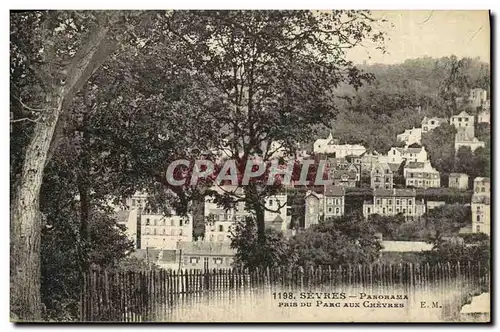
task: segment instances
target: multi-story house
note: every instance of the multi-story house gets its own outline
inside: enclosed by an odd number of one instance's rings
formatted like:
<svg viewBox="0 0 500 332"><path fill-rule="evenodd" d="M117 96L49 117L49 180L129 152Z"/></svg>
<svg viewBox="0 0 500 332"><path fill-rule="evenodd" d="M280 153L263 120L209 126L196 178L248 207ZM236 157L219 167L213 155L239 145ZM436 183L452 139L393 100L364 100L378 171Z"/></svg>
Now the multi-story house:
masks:
<svg viewBox="0 0 500 332"><path fill-rule="evenodd" d="M234 222L243 220L249 214L244 207L244 202L238 202L233 209L228 209L215 203L214 198L210 197L205 197L204 211L205 229L204 240L208 242L217 242L221 243L224 242L229 243L232 229L234 226Z"/></svg>
<svg viewBox="0 0 500 332"><path fill-rule="evenodd" d="M478 123L490 123L490 110L491 109L487 108L482 110L478 113Z"/></svg>
<svg viewBox="0 0 500 332"><path fill-rule="evenodd" d="M402 133L397 135L397 140L405 142L406 146L409 146L415 143L419 144L420 146L421 142L422 128L417 128L413 127L412 129L407 129Z"/></svg>
<svg viewBox="0 0 500 332"><path fill-rule="evenodd" d="M475 88L470 90L469 99L469 101L472 107L479 107L483 105L487 100L487 91L483 89L479 88Z"/></svg>
<svg viewBox="0 0 500 332"><path fill-rule="evenodd" d="M473 193L474 195L483 196L489 196L490 194L490 179L486 177L478 177L474 179L473 189Z"/></svg>
<svg viewBox="0 0 500 332"><path fill-rule="evenodd" d="M345 198L345 190L343 187L325 186L323 193L317 193L313 191L307 191L305 199L305 229L312 225L317 224L322 220L326 220L329 218L342 216L344 214Z"/></svg>
<svg viewBox="0 0 500 332"><path fill-rule="evenodd" d="M182 241L187 242L192 241L193 226L192 217L191 215L183 216L171 215L173 216L166 216L162 214L145 213L140 214L141 226L141 249L151 248L172 249L177 248L177 244Z"/></svg>
<svg viewBox="0 0 500 332"><path fill-rule="evenodd" d="M375 164L379 162L380 156L379 152L374 151L373 153L364 153L364 154L360 156L361 162L361 173L364 174L370 174L372 169Z"/></svg>
<svg viewBox="0 0 500 332"><path fill-rule="evenodd" d="M491 207L490 196L490 179L485 177L478 177L474 179L474 186L473 195L471 201L472 223L472 233L484 233L490 235L490 211Z"/></svg>
<svg viewBox="0 0 500 332"><path fill-rule="evenodd" d="M408 162L423 162L427 160L428 156L427 152L424 147L408 147L402 148L396 147L392 147L384 158L380 158L380 161L384 161L388 163L399 164L405 161Z"/></svg>
<svg viewBox="0 0 500 332"><path fill-rule="evenodd" d="M472 126L472 132L470 129L466 128L458 128L455 137L455 151L457 151L463 146L468 147L473 151L480 147L484 147L485 143L484 142L477 139L473 134L474 130Z"/></svg>
<svg viewBox="0 0 500 332"><path fill-rule="evenodd" d="M404 170L405 184L407 187L411 186L417 188L429 188L440 187L440 174L436 169L432 167L429 161L423 162L410 162L405 165Z"/></svg>
<svg viewBox="0 0 500 332"><path fill-rule="evenodd" d="M364 146L357 144L339 144L338 140L333 138L331 132L327 139L317 139L314 144L313 149L315 154L325 154L330 156L334 158L344 158L349 155L354 155L359 156L366 152L366 150Z"/></svg>
<svg viewBox="0 0 500 332"><path fill-rule="evenodd" d="M352 188L356 187L357 180L358 178L358 174L356 169L340 169L336 170L331 170L328 175L330 181L331 180L332 181L332 185L334 186L343 187L348 187Z"/></svg>
<svg viewBox="0 0 500 332"><path fill-rule="evenodd" d="M383 162L380 162L373 165L370 178L371 188L393 189L394 184L394 180L393 173L391 169L387 163Z"/></svg>
<svg viewBox="0 0 500 332"><path fill-rule="evenodd" d="M245 203L241 201L236 203L234 208L227 209L217 204L212 197L205 197L203 209L203 213L205 224L205 231L204 240L208 242L220 242L229 243L231 240L231 233L234 227L234 223L242 220L251 214L245 208ZM264 220L267 224L271 224L275 227L276 222L280 221L281 230L286 230L291 221L290 208L288 205L286 194L279 194L266 198L265 203ZM240 197L244 197L241 188L238 188L236 194ZM223 190L227 191L231 191L235 188L228 186ZM221 189L213 188L216 190L221 191Z"/></svg>
<svg viewBox="0 0 500 332"><path fill-rule="evenodd" d="M363 205L363 214L366 218L373 214L377 214L385 216L393 216L402 213L407 220L412 220L420 217L425 213L426 209L424 202L416 200L416 193L415 189L394 189L390 190L384 189L374 189L372 201L365 201Z"/></svg>
<svg viewBox="0 0 500 332"><path fill-rule="evenodd" d="M468 188L469 177L467 174L461 173L450 173L449 176L449 183L448 187L451 188L455 188L465 190L469 189Z"/></svg>
<svg viewBox="0 0 500 332"><path fill-rule="evenodd" d="M491 208L490 196L473 195L471 201L472 223L472 233L484 233L490 236L490 212Z"/></svg>
<svg viewBox="0 0 500 332"><path fill-rule="evenodd" d="M433 117L427 118L429 117L424 117L421 123L422 129L422 133L427 133L432 130L440 126L444 123L448 123L448 120L443 118Z"/></svg>
<svg viewBox="0 0 500 332"><path fill-rule="evenodd" d="M450 119L450 124L456 127L458 132L459 129L460 130L468 137L474 137L474 116L467 113L467 112L463 111L457 115L453 115Z"/></svg>

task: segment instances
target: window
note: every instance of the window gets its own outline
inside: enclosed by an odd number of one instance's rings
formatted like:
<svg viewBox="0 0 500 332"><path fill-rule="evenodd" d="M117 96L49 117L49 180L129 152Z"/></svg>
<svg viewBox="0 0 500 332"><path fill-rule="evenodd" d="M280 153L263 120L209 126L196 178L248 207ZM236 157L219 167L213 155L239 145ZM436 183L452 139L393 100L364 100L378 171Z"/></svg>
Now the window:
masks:
<svg viewBox="0 0 500 332"><path fill-rule="evenodd" d="M392 205L392 199L389 199L388 202L389 205Z"/></svg>
<svg viewBox="0 0 500 332"><path fill-rule="evenodd" d="M377 199L376 202L377 205L380 205L381 204L381 200L379 199Z"/></svg>
<svg viewBox="0 0 500 332"><path fill-rule="evenodd" d="M164 227L162 231L163 235L167 234L166 233L166 229Z"/></svg>
<svg viewBox="0 0 500 332"><path fill-rule="evenodd" d="M396 153L395 149L394 151L393 149L393 155L397 154Z"/></svg>
<svg viewBox="0 0 500 332"><path fill-rule="evenodd" d="M392 212L392 208L388 208L388 211L391 212Z"/></svg>
<svg viewBox="0 0 500 332"><path fill-rule="evenodd" d="M136 200L134 199L132 199L132 207L135 207L136 205Z"/></svg>
<svg viewBox="0 0 500 332"><path fill-rule="evenodd" d="M219 228L218 232L219 231L220 232L224 232L224 229L223 225L219 225L218 229Z"/></svg>
<svg viewBox="0 0 500 332"><path fill-rule="evenodd" d="M153 225L156 226L157 224L156 219L153 220Z"/></svg>
<svg viewBox="0 0 500 332"><path fill-rule="evenodd" d="M339 208L336 208L335 211L336 214L339 214L340 211Z"/></svg>
<svg viewBox="0 0 500 332"><path fill-rule="evenodd" d="M177 235L175 233L175 229L171 229L170 235L173 236Z"/></svg>
<svg viewBox="0 0 500 332"><path fill-rule="evenodd" d="M171 218L170 221L170 226L175 226L175 222L173 218Z"/></svg>
<svg viewBox="0 0 500 332"><path fill-rule="evenodd" d="M179 221L179 226L183 226L183 220L182 217Z"/></svg>
<svg viewBox="0 0 500 332"><path fill-rule="evenodd" d="M223 261L222 258L218 257L217 258L213 258L214 264L219 265L221 265Z"/></svg>
<svg viewBox="0 0 500 332"><path fill-rule="evenodd" d="M479 225L477 225L476 228L476 232L479 232L477 233L481 232L481 229Z"/></svg>
<svg viewBox="0 0 500 332"><path fill-rule="evenodd" d="M153 228L153 235L156 235L157 231L156 233L156 228Z"/></svg>
<svg viewBox="0 0 500 332"><path fill-rule="evenodd" d="M477 206L477 211L480 212L480 206Z"/></svg>
<svg viewBox="0 0 500 332"><path fill-rule="evenodd" d="M481 192L485 192L485 187L482 187L481 190Z"/></svg>
<svg viewBox="0 0 500 332"><path fill-rule="evenodd" d="M430 125L434 125L435 123L436 122L432 120L430 123L432 124Z"/></svg>
<svg viewBox="0 0 500 332"><path fill-rule="evenodd" d="M384 206L383 210L383 214L387 213L386 212L386 208Z"/></svg>
<svg viewBox="0 0 500 332"><path fill-rule="evenodd" d="M404 215L405 213L406 215L406 209L404 207L402 211Z"/></svg>
<svg viewBox="0 0 500 332"><path fill-rule="evenodd" d="M408 201L408 205L412 205L412 201L410 198Z"/></svg>
<svg viewBox="0 0 500 332"><path fill-rule="evenodd" d="M371 210L370 208L367 208L367 213L370 214Z"/></svg>
<svg viewBox="0 0 500 332"><path fill-rule="evenodd" d="M273 201L272 198L269 202L270 206L273 206Z"/></svg>
<svg viewBox="0 0 500 332"><path fill-rule="evenodd" d="M400 201L398 198L396 201L396 205L400 205Z"/></svg>
<svg viewBox="0 0 500 332"><path fill-rule="evenodd" d="M183 236L183 231L181 228L179 231L179 236Z"/></svg>
<svg viewBox="0 0 500 332"><path fill-rule="evenodd" d="M191 257L190 259L190 263L193 264L197 264L199 261L199 257Z"/></svg>
<svg viewBox="0 0 500 332"><path fill-rule="evenodd" d="M148 235L149 235L149 228L146 228L145 230L145 234Z"/></svg>
<svg viewBox="0 0 500 332"><path fill-rule="evenodd" d="M332 198L328 198L327 200L327 204L334 204L334 199Z"/></svg>
<svg viewBox="0 0 500 332"><path fill-rule="evenodd" d="M477 215L476 220L478 222L482 221L481 220L480 215Z"/></svg>
<svg viewBox="0 0 500 332"><path fill-rule="evenodd" d="M402 199L402 203L400 204L405 205L406 205L406 199Z"/></svg>
<svg viewBox="0 0 500 332"><path fill-rule="evenodd" d="M212 235L214 234L210 235L210 242L213 242L214 240L214 235Z"/></svg>
<svg viewBox="0 0 500 332"><path fill-rule="evenodd" d="M468 122L468 118L464 118L464 121L467 122Z"/></svg>
<svg viewBox="0 0 500 332"><path fill-rule="evenodd" d="M400 211L400 209L398 208L396 208L396 213L399 213Z"/></svg>
<svg viewBox="0 0 500 332"><path fill-rule="evenodd" d="M428 129L427 125L426 127L425 125L423 128L424 131L427 131Z"/></svg>
<svg viewBox="0 0 500 332"><path fill-rule="evenodd" d="M338 199L336 199L336 205L340 205L340 200Z"/></svg>
<svg viewBox="0 0 500 332"><path fill-rule="evenodd" d="M146 225L149 226L150 224L150 220L148 217L146 220Z"/></svg>
<svg viewBox="0 0 500 332"><path fill-rule="evenodd" d="M332 207L328 207L328 212L331 213L332 211Z"/></svg>

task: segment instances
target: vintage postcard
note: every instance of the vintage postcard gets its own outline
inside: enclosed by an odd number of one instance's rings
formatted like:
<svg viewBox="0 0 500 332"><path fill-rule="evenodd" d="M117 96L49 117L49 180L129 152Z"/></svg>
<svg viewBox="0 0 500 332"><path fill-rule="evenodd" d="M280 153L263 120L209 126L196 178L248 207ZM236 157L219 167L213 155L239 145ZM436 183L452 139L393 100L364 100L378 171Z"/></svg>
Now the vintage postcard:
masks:
<svg viewBox="0 0 500 332"><path fill-rule="evenodd" d="M12 322L392 322L490 323L491 109L490 18L489 10L154 10L131 11L121 10L39 10L10 12L10 260L10 318Z"/></svg>

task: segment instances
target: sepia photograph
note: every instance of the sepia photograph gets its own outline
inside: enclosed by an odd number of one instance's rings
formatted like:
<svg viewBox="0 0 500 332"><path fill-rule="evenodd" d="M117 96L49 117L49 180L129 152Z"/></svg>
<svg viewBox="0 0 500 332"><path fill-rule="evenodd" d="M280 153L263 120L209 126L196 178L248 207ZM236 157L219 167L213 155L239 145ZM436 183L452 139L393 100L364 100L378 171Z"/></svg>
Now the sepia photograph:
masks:
<svg viewBox="0 0 500 332"><path fill-rule="evenodd" d="M241 9L223 10L9 10L10 206L10 323L27 323L491 323L491 180L492 174L491 125L491 58L492 12L485 10L369 10L353 9L295 10Z"/></svg>

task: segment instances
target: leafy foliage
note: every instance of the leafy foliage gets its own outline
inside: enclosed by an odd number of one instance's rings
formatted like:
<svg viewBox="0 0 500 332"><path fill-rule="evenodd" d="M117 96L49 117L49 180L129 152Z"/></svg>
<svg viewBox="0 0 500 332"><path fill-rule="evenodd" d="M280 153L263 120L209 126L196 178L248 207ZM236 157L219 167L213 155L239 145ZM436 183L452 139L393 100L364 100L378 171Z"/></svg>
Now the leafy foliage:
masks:
<svg viewBox="0 0 500 332"><path fill-rule="evenodd" d="M283 238L283 234L271 228L266 228L265 233L265 238L264 242L258 242L256 223L252 217L247 217L246 220L236 223L231 235L231 247L237 250L234 259L234 266L238 268L246 268L250 269L270 267L289 266L293 263L294 258L290 251L289 246L285 239Z"/></svg>
<svg viewBox="0 0 500 332"><path fill-rule="evenodd" d="M359 264L370 263L377 259L381 248L379 241L375 236L375 229L372 223L369 222L359 214L351 214L340 217L327 220L311 227L299 233L290 239L290 246L297 256L297 260L296 264L301 266L322 265Z"/></svg>

